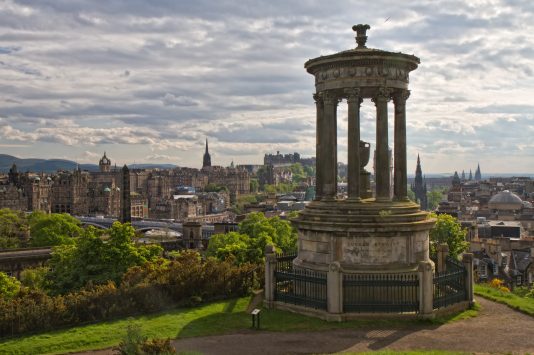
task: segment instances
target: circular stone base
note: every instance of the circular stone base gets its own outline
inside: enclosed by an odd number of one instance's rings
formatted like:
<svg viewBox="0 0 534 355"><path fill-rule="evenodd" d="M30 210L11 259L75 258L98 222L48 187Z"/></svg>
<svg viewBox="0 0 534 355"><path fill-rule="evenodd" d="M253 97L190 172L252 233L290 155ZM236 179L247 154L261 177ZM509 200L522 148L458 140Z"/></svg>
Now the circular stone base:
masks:
<svg viewBox="0 0 534 355"><path fill-rule="evenodd" d="M429 261L429 231L436 221L428 217L428 213L420 210L418 205L409 201L398 202L394 201L378 202L372 198L361 202L339 201L315 201L309 205L292 221L298 230L298 256L294 262L295 266L316 270L326 271L331 263L338 262L344 272L379 272L383 271L408 272L416 270L420 261Z"/></svg>

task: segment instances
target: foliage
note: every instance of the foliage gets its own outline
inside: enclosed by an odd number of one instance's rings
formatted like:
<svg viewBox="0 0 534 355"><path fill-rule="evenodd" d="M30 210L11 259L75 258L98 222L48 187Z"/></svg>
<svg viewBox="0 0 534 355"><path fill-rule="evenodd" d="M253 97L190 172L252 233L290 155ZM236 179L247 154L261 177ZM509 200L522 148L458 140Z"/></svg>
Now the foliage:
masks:
<svg viewBox="0 0 534 355"><path fill-rule="evenodd" d="M443 190L439 189L434 189L430 191L427 191L427 195L428 209L431 210L435 210L438 206L442 199L443 195Z"/></svg>
<svg viewBox="0 0 534 355"><path fill-rule="evenodd" d="M72 290L82 288L89 282L96 284L101 284L111 281L118 283L123 275L129 267L142 264L159 256L162 251L161 247L153 244L149 245L136 246L132 240L135 235L135 229L129 224L122 224L116 221L108 231L110 237L105 242L96 229L88 227L74 245L66 245L55 247L49 262L50 270L49 277L52 293L65 293Z"/></svg>
<svg viewBox="0 0 534 355"><path fill-rule="evenodd" d="M0 272L0 300L5 299L5 300L10 299L16 296L19 292L21 288L21 284L16 278L8 276L5 272Z"/></svg>
<svg viewBox="0 0 534 355"><path fill-rule="evenodd" d="M229 191L227 187L213 183L208 183L204 189L205 192L224 192L228 193Z"/></svg>
<svg viewBox="0 0 534 355"><path fill-rule="evenodd" d="M416 202L416 197L414 191L409 187L408 186L407 193L408 197L412 202Z"/></svg>
<svg viewBox="0 0 534 355"><path fill-rule="evenodd" d="M221 234L212 236L207 251L207 255L223 260L230 258L239 265L246 262L259 264L263 262L265 246L269 245L273 245L279 250L286 252L294 251L296 248L297 234L296 230L292 227L289 221L280 219L279 217L266 218L262 212L248 214L246 218L239 224L239 233L235 232L231 232L227 234Z"/></svg>
<svg viewBox="0 0 534 355"><path fill-rule="evenodd" d="M443 243L447 243L449 250L449 254L452 258L456 258L468 248L469 244L465 239L467 234L467 230L461 226L457 219L447 214L443 214L437 215L432 213L430 216L436 219L436 223L430 232L430 253L432 257L436 257L438 246Z"/></svg>
<svg viewBox="0 0 534 355"><path fill-rule="evenodd" d="M292 175L292 182L297 184L301 182L306 180L307 176L307 175L303 167L300 163L295 163L290 166L290 168Z"/></svg>
<svg viewBox="0 0 534 355"><path fill-rule="evenodd" d="M160 314L137 316L132 320L143 324L143 335L150 337L162 337L181 338L197 336L205 336L244 331L250 327L250 315L245 312L249 303L249 297L216 302L191 309L174 309ZM56 330L52 332L10 339L0 342L0 348L7 353L36 353L40 354L57 353L59 348L64 353L72 353L115 346L124 338L124 329L132 323L131 319L120 319L68 329ZM263 330L278 332L299 331L316 331L336 329L355 329L365 327L384 328L394 326L403 326L428 324L428 321L418 320L409 320L361 319L343 322L329 322L318 319L279 310L263 309L261 326ZM464 319L467 312L472 315L473 309L459 314L451 320Z"/></svg>
<svg viewBox="0 0 534 355"><path fill-rule="evenodd" d="M18 248L23 246L23 237L28 230L26 216L21 212L5 208L0 210L0 249L5 249Z"/></svg>
<svg viewBox="0 0 534 355"><path fill-rule="evenodd" d="M127 327L125 336L121 342L116 350L117 354L124 355L136 355L142 353L141 344L147 339L141 335L141 327L139 324L131 323Z"/></svg>
<svg viewBox="0 0 534 355"><path fill-rule="evenodd" d="M49 295L39 290L22 289L10 299L0 298L0 336L22 334L27 332L49 330L68 325L99 321L145 313L155 312L177 305L191 305L216 299L242 296L261 283L262 271L256 265L246 264L239 266L227 261L219 261L213 258L202 260L197 252L182 252L176 259L171 261L159 258L155 261L132 267L126 272L119 286L112 282L99 285L89 285L84 289L62 295Z"/></svg>
<svg viewBox="0 0 534 355"><path fill-rule="evenodd" d="M253 256L249 249L249 245L251 244L251 238L247 235L236 232L230 232L226 234L216 234L211 236L206 255L214 257L220 260L225 260L232 257L238 265L248 261L253 262L261 262L256 255Z"/></svg>
<svg viewBox="0 0 534 355"><path fill-rule="evenodd" d="M165 339L149 339L146 337L142 336L142 329L140 325L135 323L130 323L127 327L125 336L117 348L115 349L117 354L124 355L135 355L168 354L175 354L176 352L174 348L171 344L169 338Z"/></svg>
<svg viewBox="0 0 534 355"><path fill-rule="evenodd" d="M49 267L38 267L34 268L23 269L20 275L20 280L23 286L27 287L31 289L44 290L48 290L48 284L47 275L49 271Z"/></svg>
<svg viewBox="0 0 534 355"><path fill-rule="evenodd" d="M79 237L82 233L82 229L78 220L66 213L60 214L47 214L40 212L34 212L30 215L29 220L31 235L30 245L33 247L54 246L69 244L73 244L74 242L73 238Z"/></svg>
<svg viewBox="0 0 534 355"><path fill-rule="evenodd" d="M504 292L488 284L475 284L475 294L494 301L505 304L510 307L532 316L534 316L534 297L522 297L515 294L511 292Z"/></svg>
<svg viewBox="0 0 534 355"><path fill-rule="evenodd" d="M257 193L259 189L259 182L257 178L251 178L250 181L250 192Z"/></svg>

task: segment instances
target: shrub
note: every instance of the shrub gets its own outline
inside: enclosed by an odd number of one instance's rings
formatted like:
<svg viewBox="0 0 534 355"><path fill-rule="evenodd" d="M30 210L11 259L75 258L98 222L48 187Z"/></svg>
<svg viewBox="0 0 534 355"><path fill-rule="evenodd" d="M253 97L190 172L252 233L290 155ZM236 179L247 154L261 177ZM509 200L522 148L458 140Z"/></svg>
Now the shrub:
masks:
<svg viewBox="0 0 534 355"><path fill-rule="evenodd" d="M260 283L263 275L261 268L251 264L245 264L238 266L231 262L217 260L212 257L202 261L198 253L187 251L177 255L176 260L170 261L162 259L129 268L125 274L119 287L112 280L104 284L89 284L83 289L63 295L54 296L46 294L42 290L23 288L10 299L0 297L0 336L14 335L34 331L42 331L64 326L106 320L114 318L159 311L176 305L189 306L212 300L243 296Z"/></svg>
<svg viewBox="0 0 534 355"><path fill-rule="evenodd" d="M497 278L495 278L490 282L490 286L494 288L499 289L504 284L503 280L501 280Z"/></svg>

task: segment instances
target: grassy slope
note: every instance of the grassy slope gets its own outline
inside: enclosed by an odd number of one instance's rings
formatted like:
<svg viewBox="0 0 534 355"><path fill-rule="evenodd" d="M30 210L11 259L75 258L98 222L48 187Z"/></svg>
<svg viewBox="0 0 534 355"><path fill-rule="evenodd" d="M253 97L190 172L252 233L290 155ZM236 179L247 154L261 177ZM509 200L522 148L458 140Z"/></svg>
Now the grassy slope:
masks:
<svg viewBox="0 0 534 355"><path fill-rule="evenodd" d="M530 298L521 297L516 295L512 293L507 293L503 292L484 284L475 284L475 294L489 299L497 302L505 304L512 308L520 311L529 315L534 316L534 299Z"/></svg>
<svg viewBox="0 0 534 355"><path fill-rule="evenodd" d="M177 309L163 313L101 323L12 339L0 342L0 353L26 354L61 353L105 348L118 345L124 335L127 326L132 320L141 324L144 336L151 338L171 338L212 335L234 332L250 328L251 322L250 316L244 312L249 300L243 297L242 299L218 302L191 309ZM261 330L278 331L308 331L345 328L370 327L376 328L391 327L408 327L437 324L473 317L478 313L477 309L467 311L457 315L432 321L412 320L360 320L341 323L330 323L317 319L282 311L264 309L261 314Z"/></svg>

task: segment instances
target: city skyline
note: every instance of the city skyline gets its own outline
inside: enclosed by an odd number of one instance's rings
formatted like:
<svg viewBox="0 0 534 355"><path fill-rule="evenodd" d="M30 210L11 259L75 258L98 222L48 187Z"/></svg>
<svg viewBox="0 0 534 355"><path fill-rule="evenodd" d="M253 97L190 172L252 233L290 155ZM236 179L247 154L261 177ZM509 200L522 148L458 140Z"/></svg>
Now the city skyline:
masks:
<svg viewBox="0 0 534 355"><path fill-rule="evenodd" d="M529 100L534 92L534 50L534 27L529 20L534 12L534 4L525 1L443 2L400 4L380 0L361 9L357 3L335 2L326 6L313 2L232 3L228 2L171 3L157 2L150 5L128 1L114 1L107 5L85 2L39 1L7 1L0 5L0 85L3 90L0 107L0 153L25 158L63 158L85 163L95 163L105 150L119 164L138 162L170 163L182 166L201 167L205 137L209 139L213 165L262 163L264 153L298 152L305 156L315 156L315 107L309 90L314 80L302 67L308 58L356 47L351 25L362 22L370 24L368 46L418 55L421 59L421 66L411 77L412 95L408 101L408 172L414 172L418 152L426 174L452 172L476 167L479 162L483 173L534 173L534 144L530 138L534 132L533 106ZM374 143L374 106L367 100L362 106L362 139ZM340 104L338 129L340 161L346 162L346 107Z"/></svg>

